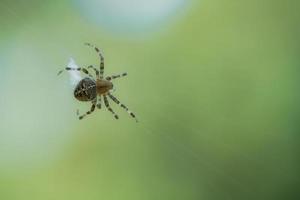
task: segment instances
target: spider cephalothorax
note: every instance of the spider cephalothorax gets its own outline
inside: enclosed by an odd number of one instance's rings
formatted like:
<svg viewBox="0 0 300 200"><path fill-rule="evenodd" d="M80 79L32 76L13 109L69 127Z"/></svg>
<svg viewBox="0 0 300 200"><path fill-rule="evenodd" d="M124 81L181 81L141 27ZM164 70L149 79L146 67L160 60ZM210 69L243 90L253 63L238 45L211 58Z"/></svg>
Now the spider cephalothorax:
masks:
<svg viewBox="0 0 300 200"><path fill-rule="evenodd" d="M65 70L71 70L80 71L84 73L89 76L80 80L76 86L74 92L74 96L77 100L82 101L91 101L92 105L91 110L80 116L79 119L83 119L86 116L94 111L96 106L100 109L101 107L101 95L104 99L104 103L106 107L114 116L117 120L119 118L117 114L113 111L109 104L107 96L117 104L127 111L131 116L137 120L134 114L123 104L116 98L110 92L113 88L112 80L118 78L122 77L127 75L127 73L122 73L124 74L109 76L103 79L104 69L104 58L102 54L98 48L88 43L85 44L93 48L94 48L99 55L100 59L100 71L92 65L88 66L88 68L94 69L96 76L95 80L86 68L76 68L66 67ZM60 74L64 71L62 70L57 74Z"/></svg>

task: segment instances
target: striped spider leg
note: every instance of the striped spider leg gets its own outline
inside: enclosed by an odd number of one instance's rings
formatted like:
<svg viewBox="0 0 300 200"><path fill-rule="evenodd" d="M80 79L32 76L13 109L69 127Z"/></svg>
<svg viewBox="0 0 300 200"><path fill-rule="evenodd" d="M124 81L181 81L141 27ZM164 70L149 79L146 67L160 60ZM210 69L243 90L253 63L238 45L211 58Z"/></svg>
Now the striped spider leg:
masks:
<svg viewBox="0 0 300 200"><path fill-rule="evenodd" d="M89 46L95 49L95 50L98 54L100 58L100 79L103 79L104 69L104 57L100 51L100 49L93 45L89 43L85 43L85 45Z"/></svg>
<svg viewBox="0 0 300 200"><path fill-rule="evenodd" d="M116 75L108 76L107 75L106 80L110 81L114 79L120 78L128 75L127 74L125 71L124 73Z"/></svg>
<svg viewBox="0 0 300 200"><path fill-rule="evenodd" d="M134 113L132 112L123 104L115 97L110 93L108 93L108 96L117 104L121 107L126 110L129 115L136 120L137 123L138 121Z"/></svg>
<svg viewBox="0 0 300 200"><path fill-rule="evenodd" d="M104 99L104 103L107 109L114 115L115 119L119 119L118 115L114 112L110 106L106 95L103 95Z"/></svg>
<svg viewBox="0 0 300 200"><path fill-rule="evenodd" d="M101 109L101 95L99 95L98 100L97 108L100 109Z"/></svg>
<svg viewBox="0 0 300 200"><path fill-rule="evenodd" d="M84 114L80 116L79 117L80 121L81 120L85 117L93 112L94 112L97 102L97 98L95 98L92 102L92 104L91 109ZM77 113L78 114L79 114L78 110Z"/></svg>
<svg viewBox="0 0 300 200"><path fill-rule="evenodd" d="M86 68L82 67L76 68L67 67L63 70L60 70L57 75L60 75L64 70L69 71L80 71L84 73L90 77L93 78L93 77Z"/></svg>
<svg viewBox="0 0 300 200"><path fill-rule="evenodd" d="M92 65L88 66L89 70L91 67L95 72L97 80L98 79L100 79L99 74L99 70L98 70Z"/></svg>

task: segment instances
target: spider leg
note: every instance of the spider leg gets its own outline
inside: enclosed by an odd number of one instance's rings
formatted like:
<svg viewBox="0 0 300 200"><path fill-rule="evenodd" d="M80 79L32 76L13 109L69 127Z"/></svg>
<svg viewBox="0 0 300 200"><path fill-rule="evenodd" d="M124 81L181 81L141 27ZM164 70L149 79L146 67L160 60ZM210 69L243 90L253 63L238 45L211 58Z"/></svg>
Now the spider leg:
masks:
<svg viewBox="0 0 300 200"><path fill-rule="evenodd" d="M106 80L110 80L109 81L113 79L120 78L128 75L127 74L126 72L121 74L109 76L106 77Z"/></svg>
<svg viewBox="0 0 300 200"><path fill-rule="evenodd" d="M89 111L84 114L80 116L79 117L80 121L81 120L85 117L93 112L94 112L96 106L97 100L98 99L96 99L92 101L92 105L90 111Z"/></svg>
<svg viewBox="0 0 300 200"><path fill-rule="evenodd" d="M117 104L121 107L126 110L129 115L136 120L137 123L138 121L134 113L129 110L124 104L120 103L120 101L115 97L109 93L108 92L108 96Z"/></svg>
<svg viewBox="0 0 300 200"><path fill-rule="evenodd" d="M93 45L89 43L85 43L85 45L89 46L95 49L95 50L98 54L100 58L100 76L101 80L103 78L104 68L104 57L100 51L100 49Z"/></svg>
<svg viewBox="0 0 300 200"><path fill-rule="evenodd" d="M104 96L104 103L107 109L114 115L115 119L119 119L118 115L116 115L116 114L111 108L109 105L109 103L106 95L102 95Z"/></svg>
<svg viewBox="0 0 300 200"><path fill-rule="evenodd" d="M97 80L98 78L99 80L99 72L93 65L89 65L91 66L88 66L88 68L92 68L95 72Z"/></svg>
<svg viewBox="0 0 300 200"><path fill-rule="evenodd" d="M99 109L101 109L101 96L99 94L99 97L97 107Z"/></svg>
<svg viewBox="0 0 300 200"><path fill-rule="evenodd" d="M86 68L80 68L82 67L77 68L73 68L67 67L64 69L67 71L81 71L86 74L90 77L92 77L93 79L93 77ZM59 75L65 70L60 70L62 71L59 71L57 75Z"/></svg>

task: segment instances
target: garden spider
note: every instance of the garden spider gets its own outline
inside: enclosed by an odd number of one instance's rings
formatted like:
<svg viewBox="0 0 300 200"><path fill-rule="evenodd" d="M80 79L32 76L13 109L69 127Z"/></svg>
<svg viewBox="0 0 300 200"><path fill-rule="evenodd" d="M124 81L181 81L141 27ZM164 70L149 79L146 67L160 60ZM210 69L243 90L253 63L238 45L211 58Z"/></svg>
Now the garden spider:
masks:
<svg viewBox="0 0 300 200"><path fill-rule="evenodd" d="M104 58L102 54L98 48L93 45L89 43L85 43L85 45L89 46L95 49L98 54L100 58L100 71L92 65L86 67L94 70L96 75L96 81L86 68L79 68L66 67L65 70L69 71L69 70L80 71L89 76L81 79L74 89L74 95L77 100L87 102L85 101L90 101L92 104L91 109L83 115L79 116L80 120L93 112L94 112L96 106L101 110L101 96L103 96L104 102L105 107L114 115L115 119L119 119L118 115L113 111L109 104L108 97L117 104L121 107L126 110L128 114L138 122L136 117L134 113L133 113L123 104L109 92L113 89L113 84L111 81L114 79L126 76L128 74L126 73L111 76L103 77L104 71ZM57 74L60 75L64 70L62 70Z"/></svg>

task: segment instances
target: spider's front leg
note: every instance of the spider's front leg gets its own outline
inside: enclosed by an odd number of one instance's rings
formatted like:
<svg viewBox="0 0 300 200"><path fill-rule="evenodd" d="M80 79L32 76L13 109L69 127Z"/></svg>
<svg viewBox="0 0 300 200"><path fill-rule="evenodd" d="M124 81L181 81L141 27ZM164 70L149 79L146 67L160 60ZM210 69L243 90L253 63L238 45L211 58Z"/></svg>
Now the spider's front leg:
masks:
<svg viewBox="0 0 300 200"><path fill-rule="evenodd" d="M104 102L107 109L114 115L115 119L119 119L118 115L114 112L110 106L107 98L106 95L103 95L104 99Z"/></svg>
<svg viewBox="0 0 300 200"><path fill-rule="evenodd" d="M90 111L86 112L86 113L80 116L79 117L80 121L81 120L85 117L93 112L94 112L96 106L97 100L98 99L96 99L92 101L92 105ZM79 114L78 112L77 114Z"/></svg>
<svg viewBox="0 0 300 200"><path fill-rule="evenodd" d="M104 57L101 52L100 49L93 45L89 43L85 43L85 45L89 46L93 48L94 48L94 49L98 54L100 58L100 79L103 79L104 69Z"/></svg>
<svg viewBox="0 0 300 200"><path fill-rule="evenodd" d="M127 107L128 106L126 106L123 104L115 97L110 93L108 93L108 96L117 104L121 107L126 110L129 115L136 120L137 123L138 121L134 113L130 111Z"/></svg>
<svg viewBox="0 0 300 200"><path fill-rule="evenodd" d="M99 75L99 71L92 65L91 65L89 66L88 67L88 68L92 68L95 72L97 80L98 79L100 79Z"/></svg>
<svg viewBox="0 0 300 200"><path fill-rule="evenodd" d="M126 72L121 74L115 75L114 75L106 77L106 80L110 81L110 80L123 77L128 75L127 74Z"/></svg>

